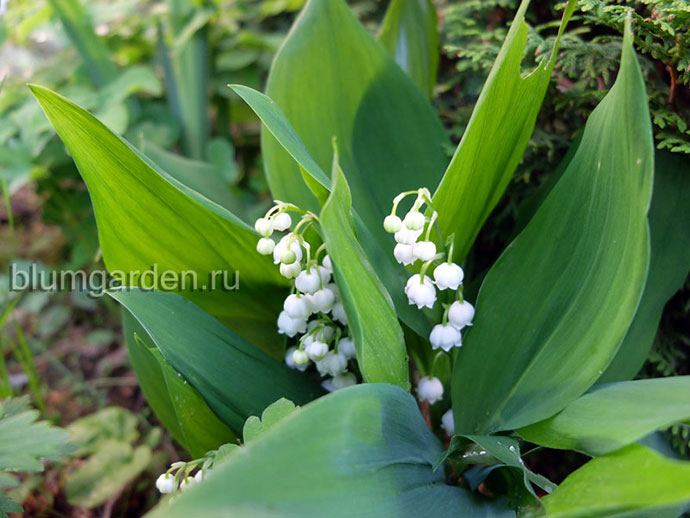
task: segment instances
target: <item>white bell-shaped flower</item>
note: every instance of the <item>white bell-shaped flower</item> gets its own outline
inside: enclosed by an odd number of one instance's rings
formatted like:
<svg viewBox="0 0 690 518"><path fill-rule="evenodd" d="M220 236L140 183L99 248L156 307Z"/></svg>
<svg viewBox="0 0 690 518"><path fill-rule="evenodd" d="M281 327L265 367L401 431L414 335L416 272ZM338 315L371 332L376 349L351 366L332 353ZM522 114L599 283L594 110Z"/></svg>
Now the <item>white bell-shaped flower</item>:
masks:
<svg viewBox="0 0 690 518"><path fill-rule="evenodd" d="M333 268L332 261L329 255L327 254L323 257L322 262L322 264L325 269L330 273L332 274L333 272Z"/></svg>
<svg viewBox="0 0 690 518"><path fill-rule="evenodd" d="M448 314L448 320L453 326L459 330L467 326L471 326L475 311L474 307L469 302L465 301L461 302L457 301L450 306Z"/></svg>
<svg viewBox="0 0 690 518"><path fill-rule="evenodd" d="M337 346L338 353L344 355L348 359L353 359L356 355L356 351L354 342L351 338L347 337L343 337L338 341Z"/></svg>
<svg viewBox="0 0 690 518"><path fill-rule="evenodd" d="M294 263L290 264L280 264L279 270L281 275L289 279L293 279L297 277L302 270L302 268L299 262L295 261Z"/></svg>
<svg viewBox="0 0 690 518"><path fill-rule="evenodd" d="M170 474L164 473L157 478L155 483L156 487L160 493L165 494L171 493L177 489L177 484L176 484L174 475Z"/></svg>
<svg viewBox="0 0 690 518"><path fill-rule="evenodd" d="M288 367L302 371L306 370L309 360L308 356L303 351L299 351L297 347L293 346L286 351L285 358L285 362ZM305 356L298 355L298 357L302 363L298 364L295 360L295 353L297 352L301 353Z"/></svg>
<svg viewBox="0 0 690 518"><path fill-rule="evenodd" d="M335 303L335 294L331 290L325 287L320 289L313 293L310 297L311 303L316 312L329 313L333 307Z"/></svg>
<svg viewBox="0 0 690 518"><path fill-rule="evenodd" d="M344 325L347 325L348 321L347 320L347 316L342 301L337 301L334 305L331 312L333 319L339 322Z"/></svg>
<svg viewBox="0 0 690 518"><path fill-rule="evenodd" d="M453 412L451 408L448 411L444 413L441 419L441 426L446 432L449 436L453 436L455 432Z"/></svg>
<svg viewBox="0 0 690 518"><path fill-rule="evenodd" d="M330 290L335 294L336 300L336 301L340 299L340 292L337 286L334 282L327 283L329 284L324 285L324 287Z"/></svg>
<svg viewBox="0 0 690 518"><path fill-rule="evenodd" d="M408 281L405 288L405 292L408 297L410 304L416 304L418 308L427 307L432 308L436 300L436 291L432 281L426 274L422 280L419 274L414 274Z"/></svg>
<svg viewBox="0 0 690 518"><path fill-rule="evenodd" d="M272 229L279 231L284 231L290 228L292 221L290 215L286 212L282 212L274 217L272 220Z"/></svg>
<svg viewBox="0 0 690 518"><path fill-rule="evenodd" d="M428 261L432 259L436 254L436 246L433 242L429 241L419 241L413 245L413 253L415 257L423 261Z"/></svg>
<svg viewBox="0 0 690 518"><path fill-rule="evenodd" d="M385 217L383 225L386 232L391 233L396 233L402 229L402 220L397 216L392 214Z"/></svg>
<svg viewBox="0 0 690 518"><path fill-rule="evenodd" d="M189 476L189 477L183 479L180 483L180 490L184 491L186 490L193 485L198 483L196 479L193 477Z"/></svg>
<svg viewBox="0 0 690 518"><path fill-rule="evenodd" d="M343 355L339 353L335 353L334 351L329 351L321 360L316 362L317 369L322 376L328 375L335 376L347 370L347 358Z"/></svg>
<svg viewBox="0 0 690 518"><path fill-rule="evenodd" d="M212 468L211 468L204 469L199 469L195 475L194 476L195 481L200 482L206 478L210 473L212 470Z"/></svg>
<svg viewBox="0 0 690 518"><path fill-rule="evenodd" d="M418 259L414 254L414 245L410 245L398 243L394 249L394 256L398 263L405 265L409 265L414 263Z"/></svg>
<svg viewBox="0 0 690 518"><path fill-rule="evenodd" d="M436 324L432 330L430 336L430 341L433 349L435 350L440 348L446 352L450 351L454 347L462 347L462 339L460 331L451 324Z"/></svg>
<svg viewBox="0 0 690 518"><path fill-rule="evenodd" d="M457 290L464 278L464 272L460 266L454 263L444 262L435 268L433 274L435 282L439 290L451 289L452 290Z"/></svg>
<svg viewBox="0 0 690 518"><path fill-rule="evenodd" d="M424 229L415 230L411 230L404 226L402 229L394 234L395 241L401 244L412 245L417 242L417 240L422 233Z"/></svg>
<svg viewBox="0 0 690 518"><path fill-rule="evenodd" d="M292 264L301 261L303 254L301 247L297 239L292 234L288 234L282 238L275 246L273 252L274 264L278 264L282 262L281 259L285 253L287 250L291 250L295 255L295 260L288 263L283 263L284 264Z"/></svg>
<svg viewBox="0 0 690 518"><path fill-rule="evenodd" d="M321 276L318 267L312 266L311 268L301 271L295 280L295 286L300 292L305 293L312 294L319 290L322 284Z"/></svg>
<svg viewBox="0 0 690 518"><path fill-rule="evenodd" d="M428 401L429 404L433 404L442 399L444 391L443 385L438 378L426 376L421 378L417 387L417 393L419 401Z"/></svg>
<svg viewBox="0 0 690 518"><path fill-rule="evenodd" d="M261 235L265 237L269 237L273 232L273 227L269 219L265 218L260 218L256 220L254 227L257 232Z"/></svg>
<svg viewBox="0 0 690 518"><path fill-rule="evenodd" d="M328 354L329 350L327 343L320 341L315 340L305 346L305 351L310 359L317 362L321 360Z"/></svg>
<svg viewBox="0 0 690 518"><path fill-rule="evenodd" d="M307 323L305 318L292 318L286 311L282 311L279 315L277 323L279 334L284 334L290 337L294 337L296 334L305 332L307 328Z"/></svg>
<svg viewBox="0 0 690 518"><path fill-rule="evenodd" d="M291 294L285 299L283 307L290 317L297 319L305 319L312 314L312 306L310 301L306 296L297 294Z"/></svg>
<svg viewBox="0 0 690 518"><path fill-rule="evenodd" d="M345 388L357 384L357 380L355 375L353 373L345 372L337 375L332 378L331 383L333 390L337 390Z"/></svg>
<svg viewBox="0 0 690 518"><path fill-rule="evenodd" d="M258 252L262 255L270 255L273 251L275 247L275 242L270 238L264 237L259 240L256 248Z"/></svg>
<svg viewBox="0 0 690 518"><path fill-rule="evenodd" d="M312 333L314 338L322 341L329 342L333 337L335 332L333 326L329 325L323 325L323 321L315 320L309 322L307 330ZM315 331L318 325L319 329Z"/></svg>
<svg viewBox="0 0 690 518"><path fill-rule="evenodd" d="M416 210L412 210L407 213L404 219L404 225L407 229L415 231L423 228L425 223L425 219L424 215L420 212Z"/></svg>

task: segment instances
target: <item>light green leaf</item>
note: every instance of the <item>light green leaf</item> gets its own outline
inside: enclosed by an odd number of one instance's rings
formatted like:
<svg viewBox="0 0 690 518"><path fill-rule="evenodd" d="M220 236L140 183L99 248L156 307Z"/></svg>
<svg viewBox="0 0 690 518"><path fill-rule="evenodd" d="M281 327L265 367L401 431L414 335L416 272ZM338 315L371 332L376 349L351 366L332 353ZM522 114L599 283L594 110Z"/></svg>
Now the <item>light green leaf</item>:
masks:
<svg viewBox="0 0 690 518"><path fill-rule="evenodd" d="M126 142L115 135L88 113L61 96L41 87L33 86L32 90L73 157L88 187L96 217L104 261L110 272L145 272L157 268L159 276L170 269L181 283L186 278L184 294L244 336L250 337L259 346L277 355L282 347L275 330L275 320L279 312L282 290L277 287L286 284L268 257L260 256L255 250L257 235L253 230L231 213L162 172ZM151 285L151 277L141 279L133 273L124 285ZM225 290L221 286L224 275L230 287L234 286L235 272L239 272L240 286L239 290ZM194 290L192 277L183 276L181 272L194 272L198 288ZM222 272L215 278L216 288L212 289L213 272Z"/></svg>
<svg viewBox="0 0 690 518"><path fill-rule="evenodd" d="M432 98L438 69L440 48L437 26L438 21L435 7L430 0L391 0L387 10L377 39L385 49L392 55L400 67L404 70L427 97Z"/></svg>
<svg viewBox="0 0 690 518"><path fill-rule="evenodd" d="M632 324L621 346L613 360L598 382L603 383L631 379L638 373L648 355L653 343L665 304L683 284L690 269L690 179L687 156L658 150L655 155L655 173L653 194L649 214L651 245L650 266L644 293Z"/></svg>
<svg viewBox="0 0 690 518"><path fill-rule="evenodd" d="M553 494L544 497L543 502L547 509L549 518L641 518L675 516L681 514L683 507L690 503L690 462L684 462L668 459L644 447L637 445L631 445L613 453L592 460L568 476Z"/></svg>
<svg viewBox="0 0 690 518"><path fill-rule="evenodd" d="M690 419L690 376L684 376L613 383L599 386L570 404L558 414L546 420L518 430L519 434L529 441L551 448L579 450L592 455L603 455L631 443L656 430L668 427L675 423Z"/></svg>
<svg viewBox="0 0 690 518"><path fill-rule="evenodd" d="M198 391L215 414L237 434L241 432L244 422L249 416L258 414L279 398L285 397L301 405L325 393L319 385L262 352L228 329L193 303L174 293L148 292L132 288L111 293L139 322L165 359Z"/></svg>
<svg viewBox="0 0 690 518"><path fill-rule="evenodd" d="M245 423L243 429L243 439L245 443L254 440L272 428L283 419L295 411L299 408L294 403L284 398L282 398L267 407L263 412L260 419L256 416L249 417Z"/></svg>
<svg viewBox="0 0 690 518"><path fill-rule="evenodd" d="M357 361L365 381L397 384L406 390L410 388L408 361L403 332L398 321L391 298L375 272L355 234L351 208L352 200L346 178L338 163L338 153L334 158L332 178L332 191L321 212L320 220L325 244L334 266L334 274L344 306L351 335L355 343Z"/></svg>
<svg viewBox="0 0 690 518"><path fill-rule="evenodd" d="M455 234L455 254L459 261L466 256L484 222L496 205L507 187L528 143L552 74L560 38L575 7L575 0L568 1L551 59L547 62L543 62L525 78L521 74L521 64L528 36L528 27L523 18L530 1L523 0L480 95L462 139L433 197L434 208L439 212L438 223L444 235ZM435 184L428 183L432 191Z"/></svg>
<svg viewBox="0 0 690 518"><path fill-rule="evenodd" d="M137 428L137 416L123 407L110 406L76 420L67 427L71 441L78 448L72 453L76 456L82 456L96 452L100 449L103 442L113 440L128 443L133 443L140 437Z"/></svg>
<svg viewBox="0 0 690 518"><path fill-rule="evenodd" d="M485 278L478 297L475 322L457 356L453 374L452 395L456 434L483 434L522 427L552 416L588 389L612 359L636 311L646 277L649 252L647 218L653 171L653 144L644 83L632 46L632 37L629 29L624 40L621 68L616 83L589 118L580 145L558 184L554 187L528 225L499 258Z"/></svg>
<svg viewBox="0 0 690 518"><path fill-rule="evenodd" d="M173 501L163 503L152 513L152 517L177 518L195 516L310 518L392 517L401 518L464 516L475 518L500 518L514 516L513 512L495 503L481 503L464 489L445 485L442 471L433 472L432 463L441 450L438 441L425 425L414 399L400 388L385 384L364 384L334 392L292 413L264 434L228 456L204 481L181 494Z"/></svg>

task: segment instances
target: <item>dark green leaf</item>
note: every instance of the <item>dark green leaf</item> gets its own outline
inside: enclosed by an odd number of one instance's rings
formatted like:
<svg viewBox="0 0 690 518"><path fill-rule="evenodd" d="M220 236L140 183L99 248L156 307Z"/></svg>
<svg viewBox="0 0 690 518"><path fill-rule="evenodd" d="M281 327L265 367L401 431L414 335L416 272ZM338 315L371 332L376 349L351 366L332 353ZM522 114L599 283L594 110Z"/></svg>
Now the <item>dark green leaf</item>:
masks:
<svg viewBox="0 0 690 518"><path fill-rule="evenodd" d="M266 432L276 425L283 419L295 411L299 408L294 403L284 398L282 398L267 407L263 412L260 419L256 416L249 417L245 423L243 429L243 439L245 443L252 441Z"/></svg>

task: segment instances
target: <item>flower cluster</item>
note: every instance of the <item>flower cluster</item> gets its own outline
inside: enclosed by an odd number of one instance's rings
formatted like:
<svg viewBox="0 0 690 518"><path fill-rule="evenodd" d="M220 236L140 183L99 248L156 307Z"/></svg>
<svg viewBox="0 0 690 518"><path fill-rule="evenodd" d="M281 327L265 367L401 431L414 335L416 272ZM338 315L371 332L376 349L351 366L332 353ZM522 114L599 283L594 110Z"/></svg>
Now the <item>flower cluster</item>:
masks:
<svg viewBox="0 0 690 518"><path fill-rule="evenodd" d="M201 481L212 471L215 458L216 451L211 451L201 458L186 462L181 461L173 463L168 470L160 475L156 480L155 484L160 493L165 494L169 494L178 490L184 490ZM195 469L197 473L191 475Z"/></svg>
<svg viewBox="0 0 690 518"><path fill-rule="evenodd" d="M289 367L303 371L313 364L320 375L326 378L322 385L330 391L346 387L358 383L355 374L349 371L350 363L355 357L355 346L348 334L347 319L337 286L332 280L333 266L324 244L320 245L312 258L310 242L303 235L307 228L314 228L319 219L314 213L304 211L293 205L277 201L275 206L270 209L265 216L256 220L255 229L262 237L257 244L257 251L263 255L273 255L273 259L283 276L293 281L293 288L285 300L277 322L279 333L295 340L295 344L286 351L285 361ZM292 221L288 211L302 213L301 219L290 232ZM274 231L286 232L277 243L272 238Z"/></svg>

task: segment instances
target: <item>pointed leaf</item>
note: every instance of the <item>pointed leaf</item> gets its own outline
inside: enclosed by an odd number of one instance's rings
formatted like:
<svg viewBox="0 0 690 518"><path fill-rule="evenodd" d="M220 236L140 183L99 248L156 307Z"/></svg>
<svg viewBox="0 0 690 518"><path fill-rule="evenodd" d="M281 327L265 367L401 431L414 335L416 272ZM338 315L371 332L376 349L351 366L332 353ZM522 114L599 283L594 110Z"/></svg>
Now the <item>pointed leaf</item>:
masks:
<svg viewBox="0 0 690 518"><path fill-rule="evenodd" d="M485 278L478 297L475 322L456 358L452 387L456 434L479 434L522 427L552 416L588 389L612 359L636 311L647 273L649 242L646 215L650 199L653 168L653 144L644 83L632 46L632 36L628 29L624 43L621 68L615 85L589 118L578 150L561 178L522 233L509 246Z"/></svg>

